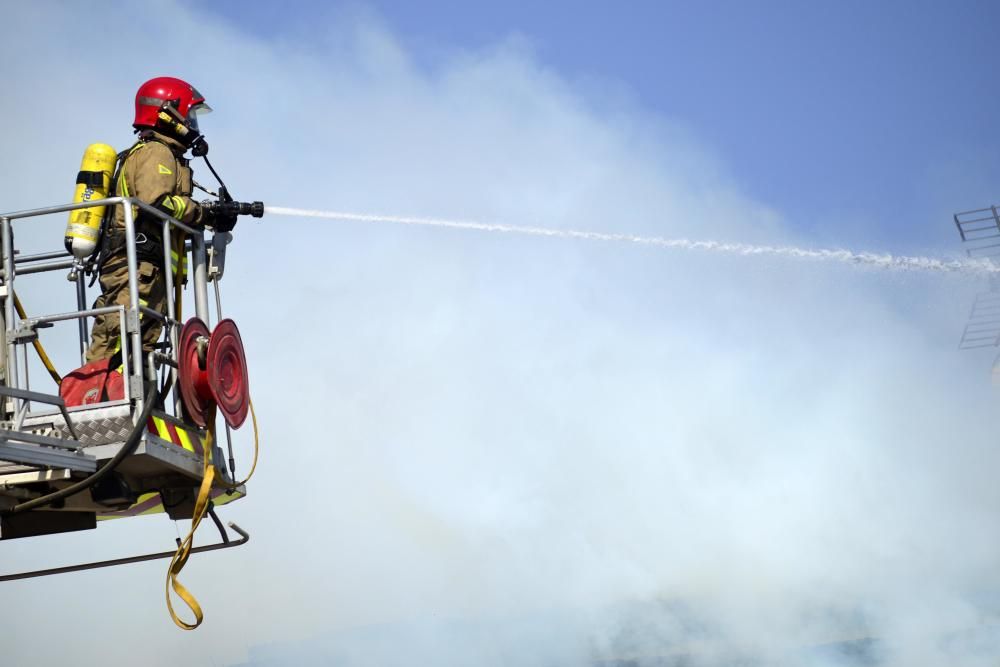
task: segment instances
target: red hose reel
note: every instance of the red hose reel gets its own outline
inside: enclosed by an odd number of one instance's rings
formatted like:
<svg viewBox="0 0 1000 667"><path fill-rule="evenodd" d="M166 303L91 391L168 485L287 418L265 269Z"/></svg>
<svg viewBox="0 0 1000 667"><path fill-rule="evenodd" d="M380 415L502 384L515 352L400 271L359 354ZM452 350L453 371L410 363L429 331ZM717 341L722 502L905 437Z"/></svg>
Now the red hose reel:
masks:
<svg viewBox="0 0 1000 667"><path fill-rule="evenodd" d="M236 324L230 319L221 320L211 334L203 321L195 316L186 322L180 331L178 382L186 415L199 427L206 428L216 407L220 410L227 424L234 429L240 427L247 417L249 405L249 390L246 359L241 338Z"/></svg>

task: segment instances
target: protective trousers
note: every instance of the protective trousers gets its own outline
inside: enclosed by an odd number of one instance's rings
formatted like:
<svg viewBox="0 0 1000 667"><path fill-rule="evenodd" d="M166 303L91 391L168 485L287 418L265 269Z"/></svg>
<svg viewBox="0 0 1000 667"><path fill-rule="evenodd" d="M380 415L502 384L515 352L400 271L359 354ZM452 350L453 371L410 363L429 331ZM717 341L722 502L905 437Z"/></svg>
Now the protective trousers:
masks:
<svg viewBox="0 0 1000 667"><path fill-rule="evenodd" d="M115 313L95 317L90 346L87 353L87 362L110 358L121 346L121 331L119 321L119 314ZM152 263L140 260L138 264L137 276L140 304L160 313L165 313L167 309L167 299L165 282L161 267ZM129 304L128 275L127 264L122 264L115 268L102 270L100 278L102 293L95 301L94 307L98 308L111 305L123 305L127 308ZM142 332L143 351L151 351L158 340L162 330L162 322L148 315L140 314L140 324Z"/></svg>

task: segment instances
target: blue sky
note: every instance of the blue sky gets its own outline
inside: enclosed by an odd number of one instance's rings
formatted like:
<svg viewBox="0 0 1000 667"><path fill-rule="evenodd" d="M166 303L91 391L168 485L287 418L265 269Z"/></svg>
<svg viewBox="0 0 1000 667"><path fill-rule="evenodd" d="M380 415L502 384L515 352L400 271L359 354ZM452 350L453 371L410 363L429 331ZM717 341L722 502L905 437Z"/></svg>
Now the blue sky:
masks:
<svg viewBox="0 0 1000 667"><path fill-rule="evenodd" d="M995 664L990 642L955 642L955 631L988 639L1000 623L997 414L989 383L990 354L955 349L980 278L607 243L273 216L237 226L223 285L224 311L241 326L264 451L248 496L223 512L254 536L247 547L192 559L184 579L206 610L205 626L194 634L177 631L164 611L162 562L10 585L2 592L17 604L4 657L15 663L65 665L67 655L37 651L58 624L78 663L124 662L277 665L295 659L349 665L574 665L636 654L686 653L799 665L802 649L847 637L878 635L888 665ZM0 138L16 170L0 183L0 210L60 203L69 197L82 149L95 140L128 147L135 87L151 76L169 74L192 80L216 111L202 121L216 165L237 197L290 207L503 222L602 232L960 256L950 213L1000 199L990 46L997 12L993 4L699 3L580 7L569 5L213 3L214 9L168 0L155 5L109 1L103 20L122 53L94 84L93 60L79 57L80 26L92 21L92 8L65 1L14 6L0 56L9 97ZM161 516L104 524L96 531L0 544L4 566L18 570L169 548L178 529ZM60 275L22 281L17 288L30 313L71 309L73 292ZM24 252L59 249L65 222L61 216L16 227ZM59 368L73 367L74 329L55 327L43 336ZM238 467L246 462L250 436L237 433Z"/></svg>
<svg viewBox="0 0 1000 667"><path fill-rule="evenodd" d="M998 57L992 46L1000 8L992 2L712 2L546 3L384 2L335 4L323 3L267 4L213 3L214 9L245 31L273 37L293 35L305 43L323 29L313 18L359 13L374 16L400 37L416 61L431 69L460 50L480 50L514 36L524 39L543 65L586 89L589 80L598 79L646 110L678 120L723 157L737 180L754 196L786 211L791 220L814 237L833 244L865 239L920 248L947 240L949 213L992 203L1000 177L995 106ZM850 238L827 228L836 219L857 221Z"/></svg>

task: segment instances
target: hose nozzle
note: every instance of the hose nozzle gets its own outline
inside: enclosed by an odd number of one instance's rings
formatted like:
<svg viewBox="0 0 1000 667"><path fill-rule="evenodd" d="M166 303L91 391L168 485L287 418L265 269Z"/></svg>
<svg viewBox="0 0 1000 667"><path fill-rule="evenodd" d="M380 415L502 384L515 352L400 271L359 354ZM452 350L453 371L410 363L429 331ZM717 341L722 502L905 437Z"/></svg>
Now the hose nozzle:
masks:
<svg viewBox="0 0 1000 667"><path fill-rule="evenodd" d="M239 215L249 215L256 218L259 218L263 217L264 211L264 204L260 201L256 201L252 202L242 202L238 205L240 206Z"/></svg>

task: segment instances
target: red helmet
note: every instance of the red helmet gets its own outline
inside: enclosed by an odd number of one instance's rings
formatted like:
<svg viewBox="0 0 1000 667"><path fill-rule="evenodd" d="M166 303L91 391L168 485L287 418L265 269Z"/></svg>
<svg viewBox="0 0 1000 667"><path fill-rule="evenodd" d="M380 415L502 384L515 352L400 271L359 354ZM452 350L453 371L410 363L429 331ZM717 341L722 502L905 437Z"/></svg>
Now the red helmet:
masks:
<svg viewBox="0 0 1000 667"><path fill-rule="evenodd" d="M180 79L169 77L157 77L146 82L138 89L135 102L136 110L134 128L152 128L163 125L159 116L160 111L166 111L176 121L197 135L198 131L197 114L211 111L202 95L190 84Z"/></svg>

